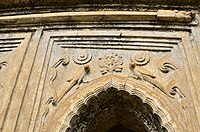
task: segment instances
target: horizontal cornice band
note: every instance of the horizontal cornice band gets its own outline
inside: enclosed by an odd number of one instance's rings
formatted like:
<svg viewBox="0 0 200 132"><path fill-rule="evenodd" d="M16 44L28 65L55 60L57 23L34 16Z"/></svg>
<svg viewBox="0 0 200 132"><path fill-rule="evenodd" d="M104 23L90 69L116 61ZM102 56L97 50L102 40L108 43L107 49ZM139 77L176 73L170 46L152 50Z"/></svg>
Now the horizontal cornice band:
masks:
<svg viewBox="0 0 200 132"><path fill-rule="evenodd" d="M34 14L23 15L9 16L4 16L0 17L0 24L3 25L10 25L29 24L41 24L59 22L92 22L121 21L165 21L178 22L187 23L191 22L193 17L194 17L194 13L192 12L179 11L167 10L159 10L156 12L152 12L122 11L97 11L77 12L62 12L54 13Z"/></svg>

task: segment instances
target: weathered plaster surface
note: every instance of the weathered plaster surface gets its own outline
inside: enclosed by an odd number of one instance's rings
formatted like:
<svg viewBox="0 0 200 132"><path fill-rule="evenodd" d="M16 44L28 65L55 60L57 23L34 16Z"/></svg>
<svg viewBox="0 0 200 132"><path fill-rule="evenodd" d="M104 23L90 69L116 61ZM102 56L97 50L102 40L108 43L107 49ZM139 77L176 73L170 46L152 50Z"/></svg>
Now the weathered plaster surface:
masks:
<svg viewBox="0 0 200 132"><path fill-rule="evenodd" d="M131 96L140 100L135 105L140 105L152 109L146 112L158 116L160 120L159 124L156 129L163 128L168 131L183 132L197 132L200 125L200 95L199 97L200 73L200 43L199 12L195 10L191 11L184 11L164 10L160 9L156 11L120 11L60 12L37 14L6 16L0 16L0 122L0 131L4 132L25 131L35 132L44 131L48 132L61 131L66 131L70 129L75 129L70 123L80 112L85 113L80 109L84 106L88 107L90 102L94 99L107 99L102 97L102 95L107 96L106 92L109 93L109 89L114 89L118 92L110 96L115 97L119 94L123 97ZM79 122L82 126L86 125L79 120ZM119 103L115 102L113 103L120 107ZM95 122L91 128L95 128ZM90 129L82 127L83 130ZM118 108L114 106L112 110ZM153 123L147 127L155 125ZM100 107L101 103L96 105Z"/></svg>

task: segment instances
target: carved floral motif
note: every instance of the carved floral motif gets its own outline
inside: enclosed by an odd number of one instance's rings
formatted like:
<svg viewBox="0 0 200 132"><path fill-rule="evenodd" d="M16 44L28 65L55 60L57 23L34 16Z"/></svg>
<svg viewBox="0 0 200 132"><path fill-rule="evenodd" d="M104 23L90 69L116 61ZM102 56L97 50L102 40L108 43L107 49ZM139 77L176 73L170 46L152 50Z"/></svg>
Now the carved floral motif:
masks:
<svg viewBox="0 0 200 132"><path fill-rule="evenodd" d="M99 58L99 64L98 62L100 69L101 67L100 71L103 75L104 74L116 72L121 72L123 68L122 65L123 65L123 61L122 57L117 54L113 53L110 55L106 55L103 57Z"/></svg>

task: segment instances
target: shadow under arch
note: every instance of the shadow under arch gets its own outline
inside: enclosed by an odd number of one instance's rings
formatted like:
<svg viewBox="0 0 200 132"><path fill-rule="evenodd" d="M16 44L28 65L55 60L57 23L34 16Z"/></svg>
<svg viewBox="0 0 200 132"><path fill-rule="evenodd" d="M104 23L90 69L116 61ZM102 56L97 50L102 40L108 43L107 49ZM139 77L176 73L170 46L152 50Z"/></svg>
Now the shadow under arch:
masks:
<svg viewBox="0 0 200 132"><path fill-rule="evenodd" d="M120 92L124 92L130 96L136 98L138 98L140 103L139 104L146 107L147 108L151 110L146 113L153 113L153 117L155 120L156 127L161 130L169 132L178 132L184 129L180 129L180 125L179 127L176 122L172 119L171 114L172 111L167 110L163 108L160 102L161 98L165 95L159 93L158 95L154 95L156 94L145 85L141 84L141 82L134 81L134 79L130 79L129 77L124 77L117 75L106 75L104 76L94 80L87 84L81 87L75 92L67 97L58 105L56 110L52 116L47 120L49 120L45 126L43 130L43 131L48 132L57 130L61 132L65 132L69 131L72 127L73 125L73 121L80 115L81 111L91 100L92 99L97 97L102 93L103 93L110 90L108 89L114 89ZM144 127L146 128L142 127L148 132L149 130L148 126ZM143 122L143 126L145 125Z"/></svg>
<svg viewBox="0 0 200 132"><path fill-rule="evenodd" d="M94 96L89 99L86 104L81 106L77 112L77 114L72 117L70 121L70 126L64 131L69 132L79 131L86 132L140 132L168 132L165 128L161 126L161 119L153 113L153 111L151 107L147 104L142 102L142 100L138 97L134 95L131 95L127 92L123 90L119 90L115 88L110 88L105 91L100 92L97 96Z"/></svg>

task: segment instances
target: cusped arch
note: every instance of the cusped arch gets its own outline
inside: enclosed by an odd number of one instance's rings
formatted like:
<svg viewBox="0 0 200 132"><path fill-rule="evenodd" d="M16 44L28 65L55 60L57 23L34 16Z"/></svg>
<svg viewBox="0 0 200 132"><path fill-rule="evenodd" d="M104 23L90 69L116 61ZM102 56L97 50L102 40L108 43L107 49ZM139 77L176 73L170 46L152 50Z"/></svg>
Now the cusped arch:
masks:
<svg viewBox="0 0 200 132"><path fill-rule="evenodd" d="M67 97L59 104L58 104L57 108L54 113L49 119L43 130L44 131L56 131L54 130L61 131L66 131L66 129L70 127L70 122L73 117L78 114L79 109L89 101L92 97L96 96L100 93L110 88L114 88L120 91L121 90L128 92L130 95L134 95L138 97L142 100L142 102L149 105L152 109L154 114L156 114L161 120L161 126L165 128L169 132L178 132L181 130L185 130L171 117L176 116L173 112L174 111L169 111L170 107L174 107L170 105L170 100L167 99L163 94L158 91L155 92L146 85L133 79L128 77L124 77L117 75L107 75L96 79L95 79L89 83L81 87L75 92ZM166 106L167 108L163 107ZM54 121L56 120L57 122Z"/></svg>

